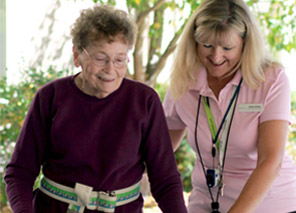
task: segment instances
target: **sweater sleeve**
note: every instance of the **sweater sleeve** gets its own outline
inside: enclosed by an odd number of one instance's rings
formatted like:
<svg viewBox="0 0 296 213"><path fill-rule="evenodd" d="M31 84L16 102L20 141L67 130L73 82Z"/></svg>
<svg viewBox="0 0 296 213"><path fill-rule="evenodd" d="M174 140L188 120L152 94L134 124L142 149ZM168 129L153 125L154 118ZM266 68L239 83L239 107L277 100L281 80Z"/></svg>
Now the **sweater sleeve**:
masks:
<svg viewBox="0 0 296 213"><path fill-rule="evenodd" d="M145 143L144 148L144 155L147 167L148 175L151 186L151 191L161 210L165 213L169 213L173 212L180 213L187 212L184 201L183 194L183 189L179 171L178 170L168 131L168 129L164 115L163 108L158 97L154 99L149 108L149 117L147 120L147 128L145 129L144 138Z"/></svg>
<svg viewBox="0 0 296 213"><path fill-rule="evenodd" d="M6 190L9 203L14 213L22 212L32 212L32 208L33 188L36 177L39 175L40 169L44 158L46 139L47 141L46 132L47 124L46 126L45 118L47 113L48 105L49 104L41 102L39 93L37 93L34 98L29 109L20 133L18 137L12 157L6 167L4 179L6 183Z"/></svg>

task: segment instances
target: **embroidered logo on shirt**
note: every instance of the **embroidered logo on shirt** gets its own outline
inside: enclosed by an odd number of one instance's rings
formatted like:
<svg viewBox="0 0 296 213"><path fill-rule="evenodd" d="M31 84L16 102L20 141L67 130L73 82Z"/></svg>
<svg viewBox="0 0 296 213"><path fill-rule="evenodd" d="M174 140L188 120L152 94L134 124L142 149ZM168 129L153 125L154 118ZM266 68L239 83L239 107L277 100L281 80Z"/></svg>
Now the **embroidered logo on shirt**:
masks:
<svg viewBox="0 0 296 213"><path fill-rule="evenodd" d="M261 112L263 109L263 104L239 104L238 109L239 112Z"/></svg>

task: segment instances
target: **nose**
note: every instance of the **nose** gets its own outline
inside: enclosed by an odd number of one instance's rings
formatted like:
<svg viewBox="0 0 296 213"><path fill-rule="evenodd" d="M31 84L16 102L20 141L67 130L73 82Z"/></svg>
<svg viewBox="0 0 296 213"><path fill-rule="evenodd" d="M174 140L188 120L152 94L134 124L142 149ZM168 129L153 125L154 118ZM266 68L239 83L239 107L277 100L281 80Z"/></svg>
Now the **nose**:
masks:
<svg viewBox="0 0 296 213"><path fill-rule="evenodd" d="M219 63L223 57L223 53L224 53L222 49L223 48L217 47L216 47L212 49L212 56L211 58L214 63Z"/></svg>
<svg viewBox="0 0 296 213"><path fill-rule="evenodd" d="M104 66L104 71L107 73L111 73L114 68L114 62L112 60L108 60L105 67Z"/></svg>

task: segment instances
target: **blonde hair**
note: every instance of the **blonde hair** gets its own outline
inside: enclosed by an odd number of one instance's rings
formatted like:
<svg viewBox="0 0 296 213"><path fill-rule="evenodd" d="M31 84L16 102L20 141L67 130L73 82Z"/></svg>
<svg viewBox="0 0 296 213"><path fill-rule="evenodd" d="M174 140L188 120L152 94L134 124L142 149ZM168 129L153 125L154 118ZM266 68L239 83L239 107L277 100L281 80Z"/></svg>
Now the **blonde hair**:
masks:
<svg viewBox="0 0 296 213"><path fill-rule="evenodd" d="M115 37L120 36L120 39L127 44L129 49L133 49L132 48L135 42L137 31L137 25L132 19L126 12L122 10L116 9L109 5L96 5L92 8L82 10L80 15L77 19L73 25L71 32L73 45L80 51L89 45L92 45L96 42L102 40L106 40L110 42L114 41Z"/></svg>
<svg viewBox="0 0 296 213"><path fill-rule="evenodd" d="M178 47L175 61L171 77L171 89L172 97L175 99L179 98L187 92L190 86L195 84L197 80L197 74L202 66L197 54L197 41L203 41L204 39L214 35L214 38L220 39L224 36L228 34L231 30L235 30L244 42L243 52L240 60L236 67L231 74L237 70L240 66L245 83L251 88L257 89L260 83L265 80L264 69L272 65L271 61L265 46L264 40L257 22L251 13L248 7L243 0L205 0L191 16L186 25Z"/></svg>

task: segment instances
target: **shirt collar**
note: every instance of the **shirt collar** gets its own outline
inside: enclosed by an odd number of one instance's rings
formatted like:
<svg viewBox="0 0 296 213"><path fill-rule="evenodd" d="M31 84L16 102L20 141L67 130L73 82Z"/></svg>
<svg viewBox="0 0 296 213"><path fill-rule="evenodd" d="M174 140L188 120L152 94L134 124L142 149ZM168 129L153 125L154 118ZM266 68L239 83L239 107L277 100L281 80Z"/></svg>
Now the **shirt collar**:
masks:
<svg viewBox="0 0 296 213"><path fill-rule="evenodd" d="M203 66L199 71L196 76L197 81L195 85L192 85L189 89L189 91L198 91L201 95L206 96L211 96L209 95L213 93L212 92L208 85L207 78L207 73L205 68ZM233 78L228 84L225 88L228 86L238 86L241 78L242 76L240 68L235 74Z"/></svg>

